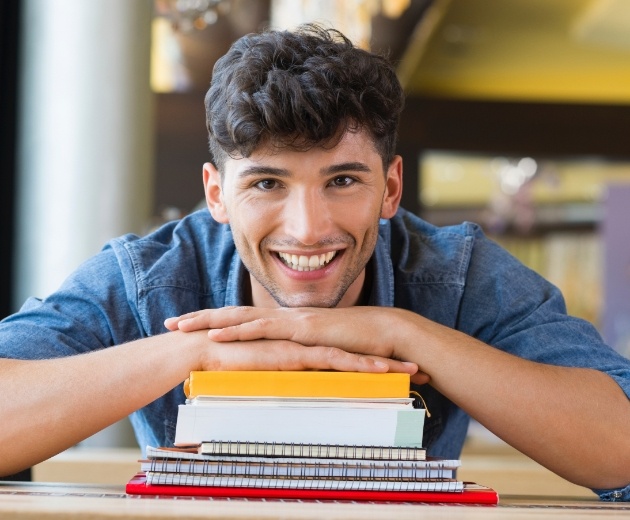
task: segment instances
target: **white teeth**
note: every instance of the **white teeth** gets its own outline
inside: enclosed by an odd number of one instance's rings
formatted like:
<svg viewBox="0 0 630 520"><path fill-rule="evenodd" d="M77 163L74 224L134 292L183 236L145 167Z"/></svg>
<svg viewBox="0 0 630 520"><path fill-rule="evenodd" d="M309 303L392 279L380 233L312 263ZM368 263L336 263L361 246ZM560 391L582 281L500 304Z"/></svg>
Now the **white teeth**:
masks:
<svg viewBox="0 0 630 520"><path fill-rule="evenodd" d="M320 269L329 263L333 259L336 254L336 251L332 251L324 254L308 256L304 255L297 255L280 252L278 254L285 264L291 268L298 271L310 271Z"/></svg>

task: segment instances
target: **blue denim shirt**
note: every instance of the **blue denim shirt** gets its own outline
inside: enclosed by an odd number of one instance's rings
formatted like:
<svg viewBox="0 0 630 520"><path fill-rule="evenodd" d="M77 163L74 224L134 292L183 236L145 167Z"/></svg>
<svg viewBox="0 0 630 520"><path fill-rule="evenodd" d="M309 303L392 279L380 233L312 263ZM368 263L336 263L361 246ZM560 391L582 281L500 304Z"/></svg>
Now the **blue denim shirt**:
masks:
<svg viewBox="0 0 630 520"><path fill-rule="evenodd" d="M444 325L463 332L497 348L531 360L558 365L592 367L608 373L630 396L630 362L604 344L592 324L567 315L561 292L485 237L478 226L468 223L440 229L401 209L393 219L381 222L378 241L371 262L371 305L403 307ZM216 223L205 209L165 225L143 238L131 234L110 241L100 253L83 264L57 291L42 301L31 297L18 313L0 322L0 357L36 359L66 356L108 347L166 332L163 319L199 309L244 304L245 269L234 246L229 226ZM425 424L424 440L430 455L459 458L469 423L469 415L427 384L420 389L431 413ZM130 416L140 446L173 444L178 405L186 400L181 385ZM622 490L599 490L599 494L606 500L630 500L630 485Z"/></svg>

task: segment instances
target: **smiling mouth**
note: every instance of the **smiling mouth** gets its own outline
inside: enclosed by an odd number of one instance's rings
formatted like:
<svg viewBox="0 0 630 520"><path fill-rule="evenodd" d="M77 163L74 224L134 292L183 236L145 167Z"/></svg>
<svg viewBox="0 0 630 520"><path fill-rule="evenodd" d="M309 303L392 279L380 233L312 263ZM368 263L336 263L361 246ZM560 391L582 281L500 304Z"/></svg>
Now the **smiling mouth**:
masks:
<svg viewBox="0 0 630 520"><path fill-rule="evenodd" d="M321 269L331 262L333 258L337 255L338 251L332 251L327 253L318 255L297 255L280 252L277 253L282 262L290 268L297 271L313 271Z"/></svg>

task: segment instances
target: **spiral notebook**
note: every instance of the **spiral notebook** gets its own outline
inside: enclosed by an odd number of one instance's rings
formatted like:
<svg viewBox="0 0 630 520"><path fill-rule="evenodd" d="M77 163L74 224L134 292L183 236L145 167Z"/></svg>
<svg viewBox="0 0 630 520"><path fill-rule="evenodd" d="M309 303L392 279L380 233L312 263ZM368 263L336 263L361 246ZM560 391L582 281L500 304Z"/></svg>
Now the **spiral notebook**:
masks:
<svg viewBox="0 0 630 520"><path fill-rule="evenodd" d="M418 453L419 459L384 459L380 457L397 455L412 456L404 450L393 452L386 447L369 447L366 453L375 454L380 458L365 457L366 447L338 446L328 446L329 450L315 450L300 446L276 446L280 450L272 450L270 446L253 444L214 442L214 453L201 453L176 449L158 448L147 446L145 459L140 461L140 471L150 473L200 475L215 477L224 476L247 477L354 480L411 481L433 479L455 479L457 469L461 464L459 460L451 460L432 457L427 458L424 453ZM338 458L340 454L362 455L352 458ZM151 477L148 482L155 483Z"/></svg>
<svg viewBox="0 0 630 520"><path fill-rule="evenodd" d="M241 460L232 457L220 459L201 461L156 459L141 461L140 471L152 474L183 474L190 476L218 477L222 476L297 479L323 479L368 480L397 481L414 480L455 479L459 461L431 461L423 464L394 462L376 463L369 461L332 459L321 462L305 460L275 459L270 461L257 458L249 458Z"/></svg>
<svg viewBox="0 0 630 520"><path fill-rule="evenodd" d="M418 461L426 459L426 449L421 447L408 447L328 444L324 445L318 445L299 443L264 442L260 443L227 441L229 442L209 441L189 448L187 451L195 453L210 455L258 456L267 457L292 457L346 459L365 459L403 461ZM164 456L158 452L154 456ZM158 451L165 448L157 448Z"/></svg>

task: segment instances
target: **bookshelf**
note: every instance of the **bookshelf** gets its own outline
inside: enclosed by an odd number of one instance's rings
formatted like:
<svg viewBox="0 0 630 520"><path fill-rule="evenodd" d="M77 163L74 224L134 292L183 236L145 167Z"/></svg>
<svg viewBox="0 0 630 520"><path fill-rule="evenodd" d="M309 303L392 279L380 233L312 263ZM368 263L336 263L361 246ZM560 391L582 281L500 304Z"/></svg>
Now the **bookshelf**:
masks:
<svg viewBox="0 0 630 520"><path fill-rule="evenodd" d="M479 223L488 235L525 264L558 286L565 296L569 313L588 320L601 330L604 310L605 258L607 247L600 232L605 220L605 204L610 186L630 186L630 162L591 156L543 158L434 151L427 151L419 158L419 185L418 198L423 218L437 225L455 224L465 220Z"/></svg>

